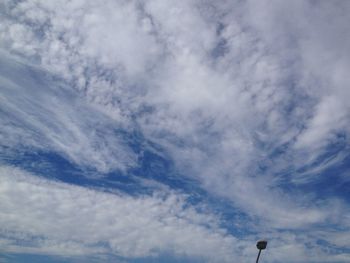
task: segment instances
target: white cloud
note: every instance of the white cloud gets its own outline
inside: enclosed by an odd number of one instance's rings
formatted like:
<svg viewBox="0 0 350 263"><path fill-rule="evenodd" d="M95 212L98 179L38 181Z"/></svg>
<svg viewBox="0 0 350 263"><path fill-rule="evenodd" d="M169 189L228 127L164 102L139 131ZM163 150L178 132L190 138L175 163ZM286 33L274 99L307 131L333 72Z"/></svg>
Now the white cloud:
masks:
<svg viewBox="0 0 350 263"><path fill-rule="evenodd" d="M150 1L146 3L117 1L107 1L102 5L87 1L22 1L16 4L3 3L6 15L1 18L1 45L12 52L24 54L31 62L40 61L41 66L67 80L85 99L89 109L97 109L128 128L136 122L145 137L162 145L172 154L178 169L188 176L196 178L208 192L224 197L252 217L257 217L271 228L302 228L328 222L341 223L348 214L342 215L336 198L319 202L317 193L306 195L299 191L285 191L280 181L295 184L312 181L306 173L297 174L298 168L307 167L318 173L323 171L312 166L330 144L337 141L337 134L349 134L349 94L347 73L349 68L349 38L347 32L349 4L344 1L321 2L303 1L284 2L278 1L248 1L244 4L232 1L218 1L214 4L206 1ZM64 128L46 125L51 121L44 115L41 124L37 116L40 111L31 96L21 95L22 100L30 100L21 111L15 110L19 96L5 98L7 109L12 109L15 116L30 120L24 131L21 127L11 126L12 130L25 146L37 142L35 134L26 132L30 126L49 137L47 144L83 166L90 164L103 171L135 164L134 157L120 140L108 133L106 137L95 134L85 135L86 128L96 125L83 112L75 113L76 107L56 105L52 115ZM48 112L52 110L52 105L44 104ZM76 146L74 151L66 141ZM52 135L55 128L60 136ZM264 166L264 174L259 167ZM346 138L342 143L349 144ZM17 100L10 104L12 98Z"/></svg>
<svg viewBox="0 0 350 263"><path fill-rule="evenodd" d="M297 146L307 148L327 144L327 140L332 139L335 133L344 132L348 133L349 107L346 101L349 96L348 82L344 70L348 69L350 58L347 50L350 40L346 31L346 26L349 22L349 17L345 14L350 7L348 2L341 1L312 3L312 1L295 1L287 3L276 1L271 2L263 1L250 1L251 22L255 27L263 40L268 43L273 52L281 59L297 66L293 68L297 83L296 89L310 97L310 102L304 110L304 115L312 114L301 123L306 127L299 136Z"/></svg>
<svg viewBox="0 0 350 263"><path fill-rule="evenodd" d="M110 254L128 258L156 257L168 253L175 257L198 258L207 262L230 262L234 261L249 262L255 258L257 252L253 244L258 236L249 236L239 239L227 234L225 230L219 227L219 218L209 213L197 212L195 208L188 205L184 196L171 192L160 192L150 196L131 197L117 193L112 194L40 178L17 168L2 165L0 169L1 184L0 189L0 239L2 250L7 252L52 255L68 257L84 257L92 255L97 258ZM266 236L270 240L268 250L263 252L264 262L278 262L282 260L289 262L347 262L349 255L345 253L326 253L316 242L320 238L344 247L345 235L340 238L341 233L323 230L311 234L307 232L298 233L273 231L266 227L260 230L260 236Z"/></svg>
<svg viewBox="0 0 350 263"><path fill-rule="evenodd" d="M315 147L316 144L318 148L327 145L330 141L335 140L336 133L347 129L347 126L349 118L348 113L346 109L348 105L344 105L342 101L335 96L323 98L321 102L316 107L315 114L309 123L307 128L299 137L296 144L297 147L302 147L311 146Z"/></svg>
<svg viewBox="0 0 350 263"><path fill-rule="evenodd" d="M350 254L345 252L336 252L331 249L327 249L317 242L317 238L313 236L306 235L302 233L297 234L289 232L280 232L271 234L272 240L269 244L269 250L266 250L265 254L263 253L264 260L269 260L272 262L340 262L346 262L350 259Z"/></svg>
<svg viewBox="0 0 350 263"><path fill-rule="evenodd" d="M199 257L214 262L227 262L231 259L240 257L239 253L235 246L236 239L217 226L217 219L212 214L201 214L191 207L185 208L185 198L172 193L134 198L117 194L110 194L62 183L58 183L38 178L21 170L10 167L2 167L0 173L2 183L0 188L1 196L1 235L4 241L7 236L16 240L7 239L1 248L10 251L65 255L111 253L121 256L134 258L139 257L156 256L160 253L168 252L177 256Z"/></svg>
<svg viewBox="0 0 350 263"><path fill-rule="evenodd" d="M2 145L11 150L22 151L30 148L47 152L54 151L65 156L71 161L83 167L93 168L100 172L107 172L114 169L124 170L135 165L135 155L124 141L126 139L119 136L116 130L124 127L121 122L112 121L109 117L97 112L94 108L85 103L75 92L69 91L59 82L54 80L48 73L41 69L27 64L23 61L17 60L5 53L1 52L0 84L2 91L0 99L2 112L1 124L2 128L1 133Z"/></svg>

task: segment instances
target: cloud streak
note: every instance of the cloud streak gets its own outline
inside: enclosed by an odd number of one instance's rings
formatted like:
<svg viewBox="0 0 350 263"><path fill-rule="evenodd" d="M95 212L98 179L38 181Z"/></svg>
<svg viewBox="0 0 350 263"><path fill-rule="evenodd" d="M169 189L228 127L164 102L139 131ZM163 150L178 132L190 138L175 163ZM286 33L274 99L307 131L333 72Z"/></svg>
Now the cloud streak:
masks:
<svg viewBox="0 0 350 263"><path fill-rule="evenodd" d="M3 146L10 151L15 150L24 151L28 148L33 147L38 150L58 152L63 155L74 163L102 172L107 172L113 169L124 170L135 164L135 157L131 150L117 134L117 130L123 127L102 114L97 112L87 104L73 91L69 91L42 69L29 65L17 60L5 53L2 53L1 61L2 67L0 84L3 91L1 97L1 108L3 115L1 122L2 128L1 135L3 139Z"/></svg>
<svg viewBox="0 0 350 263"><path fill-rule="evenodd" d="M103 5L87 1L59 1L53 2L28 0L16 2L4 1L1 5L0 45L5 51L1 53L1 108L4 117L1 121L2 146L8 152L43 149L56 152L83 169L94 169L100 176L117 170L127 175L130 168L138 167L141 153L134 150L125 135L137 131L145 141L154 143L165 151L175 164L178 175L195 181L210 196L222 199L254 223L256 233L286 231L285 250L290 246L299 253L300 262L311 255L305 252L306 241L300 247L292 243L300 237L299 231L311 230L306 240L317 240L311 233L322 230L327 234L334 225L340 226L349 232L349 225L344 223L349 216L349 199L331 188L327 197L322 194L331 177L335 181L347 182L349 137L349 82L347 76L350 60L348 49L350 39L347 32L349 4L343 1L324 2L298 1L287 3L276 1L219 1L212 3L203 0L182 2L174 1L106 1ZM323 256L325 261L344 261L348 255L340 249ZM333 172L340 166L345 172ZM275 254L275 261L284 256ZM333 238L332 244L341 244ZM316 236L324 240L326 235Z"/></svg>

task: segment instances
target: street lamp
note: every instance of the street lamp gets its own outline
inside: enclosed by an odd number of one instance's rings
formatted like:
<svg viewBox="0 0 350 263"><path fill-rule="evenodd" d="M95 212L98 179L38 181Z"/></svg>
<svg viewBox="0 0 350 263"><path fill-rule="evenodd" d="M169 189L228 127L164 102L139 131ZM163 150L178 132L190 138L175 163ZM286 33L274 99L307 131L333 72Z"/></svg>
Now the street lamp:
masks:
<svg viewBox="0 0 350 263"><path fill-rule="evenodd" d="M256 263L258 263L261 252L261 250L262 250L266 249L267 245L267 241L265 240L259 240L256 245L257 249L259 249L259 251L256 261Z"/></svg>

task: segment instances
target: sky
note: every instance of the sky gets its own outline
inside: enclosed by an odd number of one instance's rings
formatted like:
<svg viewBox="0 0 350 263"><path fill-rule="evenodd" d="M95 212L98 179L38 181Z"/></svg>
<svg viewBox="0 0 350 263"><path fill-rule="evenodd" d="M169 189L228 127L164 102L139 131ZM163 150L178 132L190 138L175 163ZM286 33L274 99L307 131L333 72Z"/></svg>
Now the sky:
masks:
<svg viewBox="0 0 350 263"><path fill-rule="evenodd" d="M141 263L254 262L257 255L256 240L268 239L268 246L261 256L261 262L271 263L284 262L350 262L350 103L349 71L350 67L350 0L300 0L291 1L269 0L151 0L147 1L131 0L0 0L0 262L94 262Z"/></svg>

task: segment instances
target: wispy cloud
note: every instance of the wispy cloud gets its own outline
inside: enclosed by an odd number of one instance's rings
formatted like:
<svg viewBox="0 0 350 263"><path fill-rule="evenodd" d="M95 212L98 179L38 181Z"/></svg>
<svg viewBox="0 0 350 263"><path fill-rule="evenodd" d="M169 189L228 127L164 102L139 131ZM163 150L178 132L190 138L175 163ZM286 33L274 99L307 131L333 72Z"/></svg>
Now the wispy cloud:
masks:
<svg viewBox="0 0 350 263"><path fill-rule="evenodd" d="M4 1L1 5L0 46L12 55L1 52L1 109L4 116L1 120L2 145L13 151L24 148L54 150L82 168L93 168L101 174L117 170L126 172L128 168L137 166L139 157L118 130L140 132L145 140L153 142L167 152L181 175L196 180L209 195L222 198L256 224L255 232L262 228L272 235L279 231L296 231L293 238L286 234L284 250L300 251L299 262L308 257L318 261L306 251L307 241L297 245L293 244L300 236L299 231L323 231L327 234L334 225L342 226L348 232L349 226L344 223L349 216L349 200L332 191L326 198L313 186L326 187L324 176L348 177L347 173L323 175L332 166L348 166L349 106L348 71L350 67L348 27L350 5L345 1L320 2L306 1L281 2L277 1L185 1L105 1L103 5L88 1L28 1ZM324 261L344 261L349 256L343 251L337 250L322 256ZM284 257L276 253L273 261Z"/></svg>
<svg viewBox="0 0 350 263"><path fill-rule="evenodd" d="M0 99L3 116L1 120L2 129L1 134L3 141L2 145L8 149L24 151L28 148L33 147L38 150L58 152L70 160L84 167L93 168L100 172L107 172L112 169L124 170L128 167L135 165L136 156L118 133L118 129L122 129L123 125L98 112L81 99L76 92L67 90L67 87L56 81L45 71L17 60L5 53L1 53L1 75L0 84L2 91Z"/></svg>

